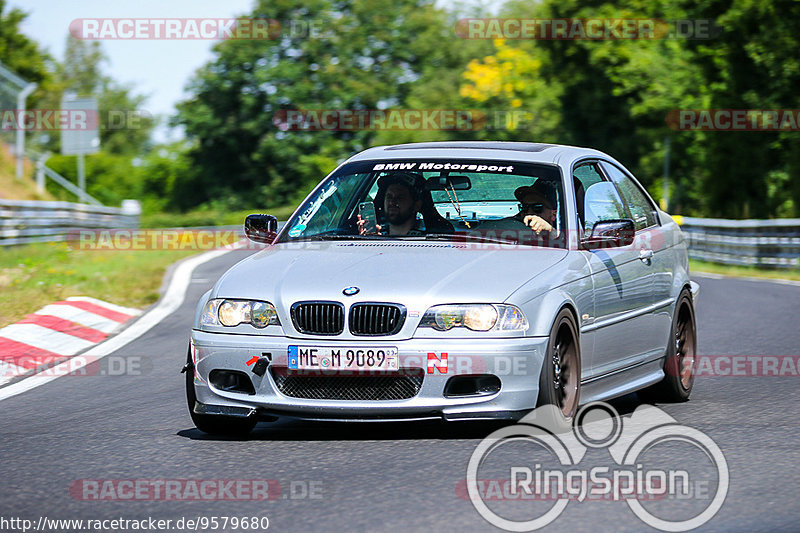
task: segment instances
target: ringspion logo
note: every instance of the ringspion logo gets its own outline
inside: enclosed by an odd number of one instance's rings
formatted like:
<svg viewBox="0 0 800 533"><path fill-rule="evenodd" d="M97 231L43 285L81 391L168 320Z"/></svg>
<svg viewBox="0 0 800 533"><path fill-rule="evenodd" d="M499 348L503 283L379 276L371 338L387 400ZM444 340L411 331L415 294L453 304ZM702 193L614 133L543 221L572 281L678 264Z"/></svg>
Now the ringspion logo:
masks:
<svg viewBox="0 0 800 533"><path fill-rule="evenodd" d="M524 417L515 425L498 429L479 443L469 460L466 475L466 491L469 499L481 517L491 524L506 531L534 531L550 525L562 514L571 501L599 500L624 503L645 524L663 531L687 531L704 525L715 516L725 501L729 487L729 472L726 458L717 444L706 434L694 428L679 424L665 412L653 406L642 405L629 417L622 418L610 404L593 401L579 409L571 426L565 426L559 409L551 404L539 407ZM648 459L665 457L659 452L672 445L680 448L676 455L683 458L678 466L654 467ZM583 464L588 451L606 449L613 460L613 466ZM509 507L491 504L503 500L525 502L525 512L509 513ZM456 485L456 495L463 495L463 482ZM525 446L522 455L516 447ZM498 479L497 474L505 474L505 479Z"/></svg>

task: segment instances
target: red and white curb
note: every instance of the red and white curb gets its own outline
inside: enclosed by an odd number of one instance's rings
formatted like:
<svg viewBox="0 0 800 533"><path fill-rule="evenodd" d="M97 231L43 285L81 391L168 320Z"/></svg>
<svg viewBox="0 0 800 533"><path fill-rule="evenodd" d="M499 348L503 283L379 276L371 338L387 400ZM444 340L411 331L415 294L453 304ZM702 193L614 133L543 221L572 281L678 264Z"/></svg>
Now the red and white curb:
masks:
<svg viewBox="0 0 800 533"><path fill-rule="evenodd" d="M140 310L116 305L89 297L70 297L63 301L55 302L46 306L16 323L0 329L0 386L18 377L33 374L41 367L57 363L86 350L102 341L127 321L141 314Z"/></svg>
<svg viewBox="0 0 800 533"><path fill-rule="evenodd" d="M146 333L168 316L175 312L183 302L195 268L224 254L244 247L244 241L219 249L209 251L178 262L165 293L156 305L148 310L134 322L113 336L81 353L80 356L57 364L48 375L34 379L25 379L0 387L0 401L4 400L41 386L62 376L78 370L90 362L96 361L118 350Z"/></svg>

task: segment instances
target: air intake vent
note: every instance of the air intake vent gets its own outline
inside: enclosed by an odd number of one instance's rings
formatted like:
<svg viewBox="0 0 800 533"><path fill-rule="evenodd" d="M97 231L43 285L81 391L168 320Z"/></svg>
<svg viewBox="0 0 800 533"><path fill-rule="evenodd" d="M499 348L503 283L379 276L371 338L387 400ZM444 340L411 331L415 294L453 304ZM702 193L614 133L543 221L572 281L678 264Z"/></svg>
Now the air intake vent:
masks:
<svg viewBox="0 0 800 533"><path fill-rule="evenodd" d="M402 328L406 314L406 310L404 306L398 304L376 303L359 303L352 306L349 313L349 327L352 335L369 336L377 336L392 335L396 333Z"/></svg>
<svg viewBox="0 0 800 533"><path fill-rule="evenodd" d="M410 399L418 394L424 379L423 369L402 369L401 373L384 375L318 376L293 375L289 374L283 369L273 369L272 374L279 391L284 395L297 398L360 401L381 401Z"/></svg>
<svg viewBox="0 0 800 533"><path fill-rule="evenodd" d="M297 302L292 306L291 311L292 320L295 327L301 333L317 335L337 335L343 332L344 324L344 306L338 302Z"/></svg>

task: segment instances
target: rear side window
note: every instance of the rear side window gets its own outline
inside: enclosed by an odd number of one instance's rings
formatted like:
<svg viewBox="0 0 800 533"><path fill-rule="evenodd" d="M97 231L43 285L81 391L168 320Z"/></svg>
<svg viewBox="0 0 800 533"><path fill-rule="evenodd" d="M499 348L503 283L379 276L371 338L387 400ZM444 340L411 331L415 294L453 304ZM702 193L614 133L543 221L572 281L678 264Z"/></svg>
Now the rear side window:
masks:
<svg viewBox="0 0 800 533"><path fill-rule="evenodd" d="M635 224L635 229L638 231L658 224L657 215L655 209L649 200L633 180L618 168L611 164L604 162L602 164L604 170L615 185L619 191L623 199L627 205Z"/></svg>

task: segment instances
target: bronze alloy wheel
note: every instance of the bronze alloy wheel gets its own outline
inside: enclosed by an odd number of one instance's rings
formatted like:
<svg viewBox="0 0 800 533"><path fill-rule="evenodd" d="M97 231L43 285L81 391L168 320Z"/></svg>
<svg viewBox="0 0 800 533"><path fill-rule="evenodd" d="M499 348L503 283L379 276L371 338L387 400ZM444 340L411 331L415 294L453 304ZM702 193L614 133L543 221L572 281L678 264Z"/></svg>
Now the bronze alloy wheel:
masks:
<svg viewBox="0 0 800 533"><path fill-rule="evenodd" d="M538 402L539 406L547 404L557 406L566 420L570 420L575 414L578 408L580 399L580 380L581 366L579 345L577 341L577 332L570 311L565 309L558 314L551 333L548 350L544 360L540 381L540 386Z"/></svg>
<svg viewBox="0 0 800 533"><path fill-rule="evenodd" d="M695 316L691 293L686 289L680 294L675 307L671 335L667 344L664 365L664 378L659 382L639 392L640 398L648 402L680 402L688 400L692 390L695 377L696 351L697 344Z"/></svg>
<svg viewBox="0 0 800 533"><path fill-rule="evenodd" d="M573 416L577 407L579 377L577 373L579 366L577 362L577 351L569 329L566 325L561 328L553 352L552 358L554 374L553 384L556 395L556 402L565 417L569 418Z"/></svg>
<svg viewBox="0 0 800 533"><path fill-rule="evenodd" d="M694 381L695 350L696 346L695 335L691 313L688 307L683 307L679 315L677 326L675 333L675 356L678 360L678 366L680 379L682 387L686 390L690 390Z"/></svg>

